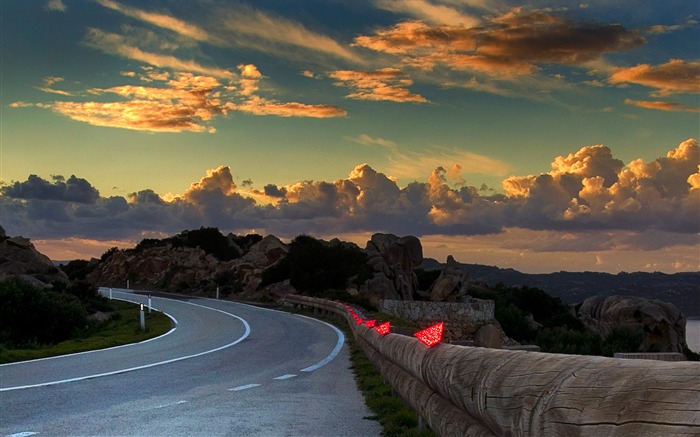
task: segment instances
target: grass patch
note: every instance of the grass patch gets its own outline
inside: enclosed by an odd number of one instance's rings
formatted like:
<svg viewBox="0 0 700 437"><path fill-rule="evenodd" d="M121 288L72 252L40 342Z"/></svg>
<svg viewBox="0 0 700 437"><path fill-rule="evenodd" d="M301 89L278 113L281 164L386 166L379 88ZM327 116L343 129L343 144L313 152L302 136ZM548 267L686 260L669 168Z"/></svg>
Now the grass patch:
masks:
<svg viewBox="0 0 700 437"><path fill-rule="evenodd" d="M343 331L350 350L351 369L355 377L357 386L364 396L367 407L372 411L373 415L364 418L368 420L377 420L382 428L382 436L391 437L436 437L432 430L420 431L418 427L418 414L404 401L398 395L393 395L391 386L383 381L381 374L377 371L359 346L346 323L338 323L338 319L330 316L313 315L313 311L308 309L300 309L292 311L289 307L282 308L288 311L302 314L329 322ZM399 319L393 318L392 325L397 322L401 325L408 327L406 322L401 323ZM385 314L381 313L377 314L384 322L389 318Z"/></svg>
<svg viewBox="0 0 700 437"><path fill-rule="evenodd" d="M150 314L146 311L145 317L146 331L140 331L140 306L129 302L114 300L110 302L115 310L110 319L92 330L87 336L67 340L54 345L36 345L16 349L8 348L0 348L0 364L43 358L106 348L139 342L162 335L171 329L171 319L161 312L154 311Z"/></svg>

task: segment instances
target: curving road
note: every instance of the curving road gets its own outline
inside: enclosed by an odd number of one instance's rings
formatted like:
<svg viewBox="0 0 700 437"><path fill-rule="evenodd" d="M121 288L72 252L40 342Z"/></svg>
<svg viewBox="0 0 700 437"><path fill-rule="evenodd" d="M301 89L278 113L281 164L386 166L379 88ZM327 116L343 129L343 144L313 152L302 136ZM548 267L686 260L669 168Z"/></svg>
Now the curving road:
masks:
<svg viewBox="0 0 700 437"><path fill-rule="evenodd" d="M177 328L166 335L147 342L106 350L0 366L0 436L84 435L259 436L367 436L380 434L378 423L363 418L370 415L349 371L348 352L340 332L329 324L300 316L224 301L206 299L153 297L153 306L177 319ZM114 291L115 297L146 303L146 296Z"/></svg>

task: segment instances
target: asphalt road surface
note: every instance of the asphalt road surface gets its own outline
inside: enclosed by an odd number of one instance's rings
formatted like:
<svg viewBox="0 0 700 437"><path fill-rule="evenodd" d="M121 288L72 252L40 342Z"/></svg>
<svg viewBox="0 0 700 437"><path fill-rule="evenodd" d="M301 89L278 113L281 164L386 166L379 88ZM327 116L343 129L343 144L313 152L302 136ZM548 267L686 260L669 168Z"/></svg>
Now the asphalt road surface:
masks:
<svg viewBox="0 0 700 437"><path fill-rule="evenodd" d="M355 385L342 333L329 324L309 318L232 302L192 298L166 298L153 296L153 307L165 312L177 320L177 328L166 335L150 341L106 350L0 366L0 436L156 436L376 436L381 432L378 423L364 418L371 415ZM147 296L113 290L114 297L147 303Z"/></svg>

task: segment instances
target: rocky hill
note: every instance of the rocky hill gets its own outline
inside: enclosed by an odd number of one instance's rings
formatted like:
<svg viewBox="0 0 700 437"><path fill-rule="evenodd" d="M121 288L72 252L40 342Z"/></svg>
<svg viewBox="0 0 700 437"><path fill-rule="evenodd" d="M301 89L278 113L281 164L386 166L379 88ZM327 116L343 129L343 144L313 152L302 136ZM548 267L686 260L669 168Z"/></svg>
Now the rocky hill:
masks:
<svg viewBox="0 0 700 437"><path fill-rule="evenodd" d="M54 265L52 261L46 256L38 252L29 239L20 236L8 237L2 227L0 227L0 281L15 277L19 277L23 280L41 288L48 288L52 282L57 281L68 285L69 281L65 273Z"/></svg>
<svg viewBox="0 0 700 437"><path fill-rule="evenodd" d="M559 272L548 274L527 274L514 270L476 264L460 264L467 270L470 281L483 283L492 286L500 283L506 286L526 286L542 289L552 296L561 298L565 303L580 303L589 297L596 295L608 296L621 295L640 297L659 300L672 303L690 317L700 317L700 272L691 272L668 274L658 272L650 273L643 272L610 274L597 272ZM428 270L444 269L444 264L433 259L424 259L421 268Z"/></svg>

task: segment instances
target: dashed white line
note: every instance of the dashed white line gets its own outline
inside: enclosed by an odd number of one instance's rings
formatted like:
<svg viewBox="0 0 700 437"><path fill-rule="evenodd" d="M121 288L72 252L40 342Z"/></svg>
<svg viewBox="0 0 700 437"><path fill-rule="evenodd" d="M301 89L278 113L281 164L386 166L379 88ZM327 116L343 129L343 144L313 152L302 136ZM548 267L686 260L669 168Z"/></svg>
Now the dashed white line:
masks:
<svg viewBox="0 0 700 437"><path fill-rule="evenodd" d="M33 432L28 431L26 432L22 432L8 435L5 437L27 437L38 434L37 432Z"/></svg>
<svg viewBox="0 0 700 437"><path fill-rule="evenodd" d="M179 400L181 401L178 401L161 405L159 405L150 409L151 410L160 409L173 406L180 405L188 402L184 400Z"/></svg>
<svg viewBox="0 0 700 437"><path fill-rule="evenodd" d="M260 386L262 384L247 384L245 385L240 386L233 388L227 390L229 391L240 391L249 389Z"/></svg>
<svg viewBox="0 0 700 437"><path fill-rule="evenodd" d="M296 377L298 375L294 374L286 374L274 378L272 379L279 380L284 380Z"/></svg>

